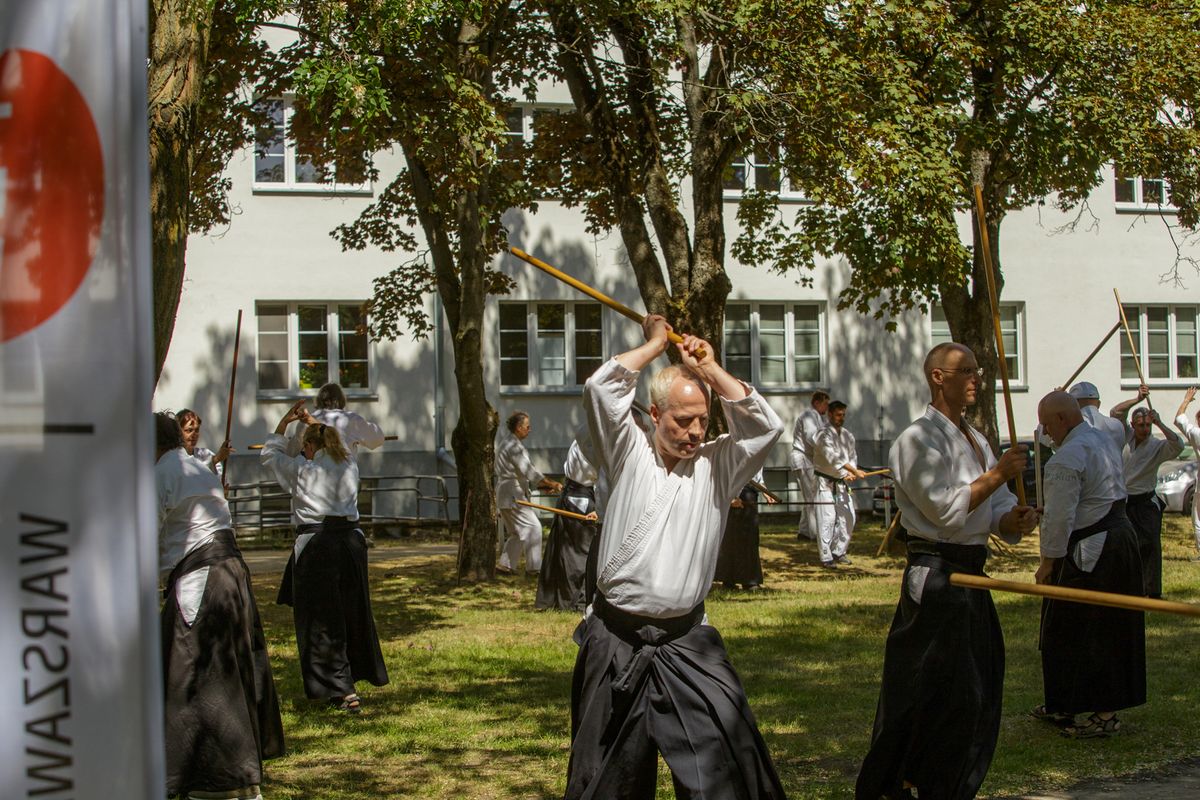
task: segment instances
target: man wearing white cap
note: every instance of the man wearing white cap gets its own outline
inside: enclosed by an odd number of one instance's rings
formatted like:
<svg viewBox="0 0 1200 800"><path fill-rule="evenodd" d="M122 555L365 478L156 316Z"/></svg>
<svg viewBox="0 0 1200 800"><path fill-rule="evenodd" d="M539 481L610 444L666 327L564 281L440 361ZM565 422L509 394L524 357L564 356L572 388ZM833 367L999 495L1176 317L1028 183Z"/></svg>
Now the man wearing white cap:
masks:
<svg viewBox="0 0 1200 800"><path fill-rule="evenodd" d="M1082 381L1070 387L1069 394L1077 401L1084 419L1093 427L1106 434L1113 442L1119 454L1123 449L1126 442L1126 429L1123 422L1105 415L1100 409L1100 395L1096 386L1090 382Z"/></svg>

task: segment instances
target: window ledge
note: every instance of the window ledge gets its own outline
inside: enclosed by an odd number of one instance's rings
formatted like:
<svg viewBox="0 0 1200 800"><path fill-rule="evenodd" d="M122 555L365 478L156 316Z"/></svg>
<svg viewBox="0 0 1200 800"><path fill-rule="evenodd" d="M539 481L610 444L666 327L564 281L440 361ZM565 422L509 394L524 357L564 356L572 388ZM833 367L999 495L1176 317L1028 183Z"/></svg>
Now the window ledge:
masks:
<svg viewBox="0 0 1200 800"><path fill-rule="evenodd" d="M538 395L555 396L582 396L583 385L577 386L533 387L503 386L499 389L501 396L534 396Z"/></svg>
<svg viewBox="0 0 1200 800"><path fill-rule="evenodd" d="M308 399L317 397L318 389L290 389L288 390L280 390L258 391L256 395L256 400L261 403L293 403L301 399ZM377 391L369 389L347 389L343 388L347 400L353 402L373 402L379 400L379 395Z"/></svg>
<svg viewBox="0 0 1200 800"><path fill-rule="evenodd" d="M326 188L316 187L303 187L282 185L256 184L252 187L253 194L325 197L368 197L373 195L373 189L369 187L330 187Z"/></svg>
<svg viewBox="0 0 1200 800"><path fill-rule="evenodd" d="M762 395L776 395L802 393L812 392L822 388L824 384L816 383L797 384L787 385L776 385L764 386L760 384L755 384L751 382L746 382L758 391Z"/></svg>
<svg viewBox="0 0 1200 800"><path fill-rule="evenodd" d="M1173 206L1159 206L1155 204L1121 203L1115 203L1115 211L1119 214L1161 214L1176 215L1178 212L1178 208Z"/></svg>
<svg viewBox="0 0 1200 800"><path fill-rule="evenodd" d="M1152 378L1147 380L1147 385L1152 389L1156 388L1167 389L1186 389L1190 387L1200 385L1200 378L1175 378L1171 379L1161 378ZM1138 379L1131 379L1123 378L1120 383L1121 389L1127 389L1136 391L1140 385Z"/></svg>
<svg viewBox="0 0 1200 800"><path fill-rule="evenodd" d="M775 196L781 204L805 204L810 205L815 202L801 194L793 193L780 193ZM727 201L739 201L742 199L744 192L739 190L723 190L723 199Z"/></svg>

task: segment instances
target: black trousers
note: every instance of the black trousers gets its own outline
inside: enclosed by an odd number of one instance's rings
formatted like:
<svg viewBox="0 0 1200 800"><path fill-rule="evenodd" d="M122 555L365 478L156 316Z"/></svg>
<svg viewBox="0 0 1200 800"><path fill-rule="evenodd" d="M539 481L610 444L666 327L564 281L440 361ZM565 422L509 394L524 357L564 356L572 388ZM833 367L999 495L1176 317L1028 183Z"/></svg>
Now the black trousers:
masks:
<svg viewBox="0 0 1200 800"><path fill-rule="evenodd" d="M1146 703L1145 612L1046 599L1043 608L1040 644L1046 705L1049 710L1064 713L1120 710ZM1101 521L1071 534L1067 555L1060 559L1051 579L1052 585L1125 594L1139 595L1143 587L1144 574L1138 562L1138 543L1126 516L1127 510L1119 500ZM1075 557L1078 544L1098 541L1103 534L1103 547L1094 564L1080 564Z"/></svg>
<svg viewBox="0 0 1200 800"><path fill-rule="evenodd" d="M344 697L355 692L355 682L365 680L377 686L386 685L388 678L370 604L365 538L354 524L341 518L326 518L323 524L298 526L297 536L315 532L297 558L294 552L282 579L278 602L293 606L300 665L306 696L311 699Z"/></svg>
<svg viewBox="0 0 1200 800"><path fill-rule="evenodd" d="M1126 505L1126 514L1136 534L1138 551L1141 557L1144 595L1155 598L1162 598L1162 546L1161 542L1162 520L1162 506L1154 491L1143 494L1129 496Z"/></svg>
<svg viewBox="0 0 1200 800"><path fill-rule="evenodd" d="M587 604L585 584L588 560L599 525L595 523L555 515L548 540L544 547L536 594L535 607L539 609L552 608L583 611ZM567 479L557 504L559 509L587 515L596 509L595 488Z"/></svg>
<svg viewBox="0 0 1200 800"><path fill-rule="evenodd" d="M739 680L730 662L718 631L701 623L703 604L687 616L665 620L632 615L610 607L601 595L594 599L595 613L582 622L574 634L580 646L572 687L572 746L565 798L584 800L652 800L655 795L658 752L672 771L676 797L711 800L755 800L785 796Z"/></svg>
<svg viewBox="0 0 1200 800"><path fill-rule="evenodd" d="M759 550L760 538L758 515L758 491L747 485L738 496L744 505L740 508L733 508L729 510L725 529L720 546L714 580L727 585L741 584L745 587L756 586L763 584L763 575Z"/></svg>
<svg viewBox="0 0 1200 800"><path fill-rule="evenodd" d="M165 737L167 792L172 795L193 791L223 792L262 784L262 760L284 754L284 740L278 700L269 664L265 640L250 581L250 576L230 531L220 531L215 540L192 551L177 565L168 579L161 616L165 703ZM198 611L189 626L178 604L176 585L181 578L206 567L208 571Z"/></svg>
<svg viewBox="0 0 1200 800"><path fill-rule="evenodd" d="M981 575L987 555L985 546L952 545L911 539L898 607L886 643L882 683L870 748L857 779L856 796L860 800L879 800L880 796L900 797L904 781L916 786L920 797L941 800L968 800L976 795L993 758L999 733L1005 661L1003 636L990 593L951 585L948 578L953 571Z"/></svg>

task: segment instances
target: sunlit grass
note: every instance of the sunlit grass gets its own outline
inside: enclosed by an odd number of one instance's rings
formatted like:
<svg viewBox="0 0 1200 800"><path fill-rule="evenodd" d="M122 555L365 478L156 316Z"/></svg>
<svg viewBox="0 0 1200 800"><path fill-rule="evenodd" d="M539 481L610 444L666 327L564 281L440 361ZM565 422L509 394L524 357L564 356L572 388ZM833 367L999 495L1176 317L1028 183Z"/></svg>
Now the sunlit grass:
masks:
<svg viewBox="0 0 1200 800"><path fill-rule="evenodd" d="M352 718L303 699L289 608L273 604L279 575L271 570L254 579L283 707L288 754L267 764L267 800L290 798L346 800L386 798L541 798L562 796L568 759L570 683L576 648L570 638L578 615L533 611L533 580L509 577L487 585L457 585L452 576L453 556L391 557L385 545L371 553L372 597L391 683L382 689L360 684L365 713ZM897 597L901 558L875 555L882 531L877 523L861 524L851 548L854 565L831 573L816 566L815 547L778 526L763 533L762 551L767 588L753 594L714 590L707 604L710 621L721 630L790 798L848 798L870 735L885 640ZM1085 779L1145 771L1200 754L1200 727L1194 723L1200 692L1195 654L1200 651L1200 624L1188 617L1150 616L1147 628L1150 701L1125 713L1120 737L1073 743L1026 714L1041 698L1041 673L1036 643L1039 602L1031 597L996 594L1007 643L1007 673L1001 736L996 757L980 796L1002 796L1066 786ZM1164 584L1168 598L1200 603L1200 564L1190 563L1191 525L1171 514L1164 532ZM1032 541L989 563L992 576L1029 582L1036 564L1036 544ZM660 770L660 797L673 797L666 770Z"/></svg>

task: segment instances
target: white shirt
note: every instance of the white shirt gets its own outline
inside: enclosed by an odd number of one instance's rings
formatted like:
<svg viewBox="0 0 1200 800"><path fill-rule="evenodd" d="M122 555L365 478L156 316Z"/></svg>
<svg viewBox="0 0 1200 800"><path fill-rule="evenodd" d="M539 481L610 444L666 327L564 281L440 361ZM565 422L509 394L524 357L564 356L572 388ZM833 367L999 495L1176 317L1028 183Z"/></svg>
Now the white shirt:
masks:
<svg viewBox="0 0 1200 800"><path fill-rule="evenodd" d="M380 427L354 412L341 409L318 409L311 413L313 417L323 424L334 427L341 436L344 444L352 457L356 457L359 445L371 451L384 444L385 437ZM300 422L293 433L289 436L287 444L287 455L294 457L300 454L303 448L303 437L307 427L306 423Z"/></svg>
<svg viewBox="0 0 1200 800"><path fill-rule="evenodd" d="M1078 424L1071 430L1044 468L1044 515L1040 524L1040 554L1046 558L1061 558L1067 553L1069 538L1072 532L1092 525L1104 517L1113 502L1126 497L1121 465L1106 433L1088 424Z"/></svg>
<svg viewBox="0 0 1200 800"><path fill-rule="evenodd" d="M1097 407L1088 405L1079 407L1085 420L1093 427L1106 434L1110 440L1115 446L1118 453L1122 451L1126 443L1127 431L1125 423L1106 415Z"/></svg>
<svg viewBox="0 0 1200 800"><path fill-rule="evenodd" d="M826 418L814 409L810 408L802 412L797 419L794 428L790 465L792 469L800 469L811 466L813 449L817 434L827 425Z"/></svg>
<svg viewBox="0 0 1200 800"><path fill-rule="evenodd" d="M924 416L912 422L896 439L889 452L889 465L894 481L897 507L902 513L903 524L912 535L928 540L967 545L985 545L991 532L999 532L1000 518L1017 504L1016 498L1006 486L1000 487L973 510L969 510L972 482L997 463L985 438L964 422L961 430L933 406L928 406ZM1019 538L1004 537L1014 544ZM967 435L972 437L976 447L972 447Z"/></svg>
<svg viewBox="0 0 1200 800"><path fill-rule="evenodd" d="M212 461L215 456L214 452L203 447L197 446L193 449L191 457L199 461L204 465L207 470L214 471ZM224 467L224 462L216 464L215 473L219 478L223 475Z"/></svg>
<svg viewBox="0 0 1200 800"><path fill-rule="evenodd" d="M748 397L734 401L720 399L730 432L701 445L692 458L680 460L668 474L654 444L653 435L636 426L630 411L639 375L612 359L600 367L585 383L584 400L602 468L612 484L598 559L598 589L611 604L628 612L651 617L675 617L687 613L705 598L713 579L720 542L731 501L763 465L783 430L782 422L758 392L747 385Z"/></svg>
<svg viewBox="0 0 1200 800"><path fill-rule="evenodd" d="M857 469L857 462L855 438L844 426L839 430L831 424L820 430L815 439L812 454L813 467L817 472L834 477L846 477L850 474L844 468L848 463Z"/></svg>
<svg viewBox="0 0 1200 800"><path fill-rule="evenodd" d="M192 550L212 540L216 532L233 528L230 511L219 480L211 470L180 447L164 453L155 466L160 544L160 571L169 572Z"/></svg>
<svg viewBox="0 0 1200 800"><path fill-rule="evenodd" d="M1157 484L1158 467L1164 462L1178 457L1183 450L1184 442L1173 432L1169 432L1169 438L1160 439L1152 435L1140 443L1135 441L1131 427L1123 454L1123 471L1126 489L1129 495L1137 495L1154 491Z"/></svg>
<svg viewBox="0 0 1200 800"><path fill-rule="evenodd" d="M314 524L322 522L326 516L344 517L352 521L359 520L357 505L359 482L358 468L354 458L349 458L343 463L338 463L322 448L311 461L301 455L292 457L286 454L287 442L283 436L272 434L264 444L260 463L272 470L278 483L292 495L292 520L294 524Z"/></svg>
<svg viewBox="0 0 1200 800"><path fill-rule="evenodd" d="M494 472L495 472L496 501L498 508L515 508L517 500L529 500L531 494L530 485L536 486L544 479L544 475L533 466L521 440L505 426L496 445Z"/></svg>
<svg viewBox="0 0 1200 800"><path fill-rule="evenodd" d="M591 441L590 433L586 430L572 441L564 465L564 475L571 480L584 486L594 486L598 478L598 471L593 461L596 457Z"/></svg>
<svg viewBox="0 0 1200 800"><path fill-rule="evenodd" d="M1176 427L1181 431L1189 444L1193 447L1196 452L1197 459L1200 460L1200 427L1193 425L1185 414L1181 414L1176 417L1175 422Z"/></svg>

